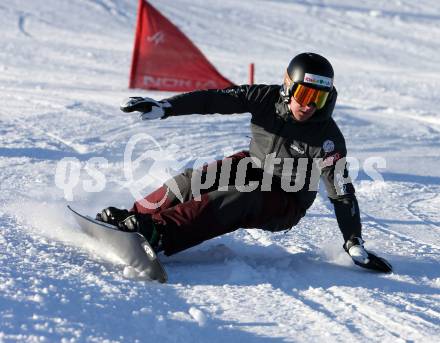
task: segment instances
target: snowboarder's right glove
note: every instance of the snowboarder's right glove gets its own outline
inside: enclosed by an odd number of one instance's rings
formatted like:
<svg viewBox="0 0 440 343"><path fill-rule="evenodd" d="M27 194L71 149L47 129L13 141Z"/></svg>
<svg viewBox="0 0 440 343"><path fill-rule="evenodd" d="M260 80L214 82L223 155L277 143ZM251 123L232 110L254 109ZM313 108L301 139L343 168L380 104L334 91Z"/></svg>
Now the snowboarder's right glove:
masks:
<svg viewBox="0 0 440 343"><path fill-rule="evenodd" d="M372 253L365 250L363 245L364 241L360 237L355 237L346 242L343 246L345 250L350 256L355 264L361 267L387 273L392 271L392 267L390 263L383 258L379 257Z"/></svg>
<svg viewBox="0 0 440 343"><path fill-rule="evenodd" d="M165 118L170 115L171 105L168 101L157 101L151 98L145 97L130 97L124 100L120 106L121 111L126 112L135 112L133 111L141 112L140 119L145 120L163 118Z"/></svg>

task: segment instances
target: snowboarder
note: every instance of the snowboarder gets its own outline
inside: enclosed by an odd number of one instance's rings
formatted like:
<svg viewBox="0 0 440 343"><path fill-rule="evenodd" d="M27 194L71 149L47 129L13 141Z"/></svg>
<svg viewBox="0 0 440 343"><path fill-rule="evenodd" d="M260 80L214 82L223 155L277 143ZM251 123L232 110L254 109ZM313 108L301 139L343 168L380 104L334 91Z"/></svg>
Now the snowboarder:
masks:
<svg viewBox="0 0 440 343"><path fill-rule="evenodd" d="M391 271L391 267L387 261L364 249L362 236L360 215L354 187L349 178L345 160L347 152L344 137L332 117L338 93L333 85L334 73L331 63L325 58L315 53L302 53L293 58L286 69L283 85L250 85L234 86L226 89L194 91L158 101L150 98L130 97L120 106L123 112L139 112L142 120L192 114L230 114L250 112L252 116L251 123L252 138L249 151L242 151L201 169L188 169L171 179L178 189L169 186L169 181L147 196L143 201L157 206L144 206L142 201L137 201L130 210L109 207L97 214L97 219L117 226L123 231L137 231L143 234L155 250L163 250L166 255L171 255L196 245L211 238L242 228L259 228L272 231L286 230L297 224L316 199L319 176L324 182L328 196L333 205L338 224L344 239L343 247L357 265L385 272ZM195 196L194 180L205 183L212 169L216 178L208 188L198 187L199 196ZM258 184L251 188L242 188L245 180L247 186ZM227 179L221 173L225 170L229 171Z"/></svg>

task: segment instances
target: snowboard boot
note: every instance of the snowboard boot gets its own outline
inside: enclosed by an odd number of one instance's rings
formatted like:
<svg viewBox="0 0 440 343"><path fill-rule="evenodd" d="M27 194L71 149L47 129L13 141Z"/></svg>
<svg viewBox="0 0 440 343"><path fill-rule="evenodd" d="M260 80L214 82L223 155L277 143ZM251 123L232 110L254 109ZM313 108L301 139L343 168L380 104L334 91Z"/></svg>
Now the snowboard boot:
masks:
<svg viewBox="0 0 440 343"><path fill-rule="evenodd" d="M97 214L95 219L99 221L116 226L122 221L129 217L130 215L129 211L125 209L120 209L113 207L107 207L109 208L104 209L99 213Z"/></svg>
<svg viewBox="0 0 440 343"><path fill-rule="evenodd" d="M387 273L392 272L392 265L388 261L372 252L365 250L364 245L363 247L364 241L359 237L353 237L346 241L346 242L343 246L345 250L350 256L355 264L361 267L381 272Z"/></svg>
<svg viewBox="0 0 440 343"><path fill-rule="evenodd" d="M157 229L156 225L149 214L142 214L138 213L129 216L124 220L119 223L118 227L121 231L134 232L138 232L144 236L150 245L156 253L162 250L161 235Z"/></svg>
<svg viewBox="0 0 440 343"><path fill-rule="evenodd" d="M347 240L343 247L345 250L355 262L360 262L358 263L364 264L368 263L368 253L365 249L363 245L364 243L363 239L359 237L351 237L351 239Z"/></svg>

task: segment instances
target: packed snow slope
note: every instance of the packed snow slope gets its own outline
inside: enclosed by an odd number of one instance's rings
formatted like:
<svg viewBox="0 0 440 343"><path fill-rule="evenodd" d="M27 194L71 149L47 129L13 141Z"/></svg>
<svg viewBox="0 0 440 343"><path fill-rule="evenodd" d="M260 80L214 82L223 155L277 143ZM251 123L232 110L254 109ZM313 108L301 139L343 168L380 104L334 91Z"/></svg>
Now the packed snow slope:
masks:
<svg viewBox="0 0 440 343"><path fill-rule="evenodd" d="M257 230L239 230L163 260L170 277L168 284L149 283L124 266L109 248L91 240L81 233L64 207L68 204L91 216L106 205L129 207L135 198L129 190L132 182L123 171L124 152L132 137L140 137L133 153L151 152L137 170L151 173L144 194L200 157L217 158L249 146L249 115L205 116L193 115L146 122L118 111L120 101L131 94L161 98L172 94L127 90L137 3L133 0L2 0L0 6L0 249L0 341L181 342L332 342L336 341L393 342L432 342L440 340L440 112L440 13L438 0L389 0L361 2L354 0L221 0L153 0L152 4L181 28L225 76L239 84L247 82L247 64L255 61L257 83L280 83L287 64L295 54L308 50L325 55L334 65L339 98L334 116L345 135L350 156L360 162L355 184L360 205L366 247L386 257L394 266L394 273L385 276L356 268L342 248L342 238L325 192L321 193L306 217L292 231L273 234ZM71 184L71 192L65 192L58 186ZM155 153L162 159L151 166ZM104 177L97 183L96 170Z"/></svg>

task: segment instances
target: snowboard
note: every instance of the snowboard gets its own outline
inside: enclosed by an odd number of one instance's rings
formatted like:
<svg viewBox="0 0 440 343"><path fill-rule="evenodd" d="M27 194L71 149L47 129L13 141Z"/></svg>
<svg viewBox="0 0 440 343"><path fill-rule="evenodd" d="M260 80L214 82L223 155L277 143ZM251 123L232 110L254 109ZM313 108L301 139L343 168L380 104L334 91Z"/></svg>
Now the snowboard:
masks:
<svg viewBox="0 0 440 343"><path fill-rule="evenodd" d="M82 230L89 236L109 246L123 261L123 262L137 270L137 271L146 275L149 279L158 281L164 284L168 278L166 272L153 249L145 238L140 233L134 232L128 232L120 231L117 227L94 219L86 215L83 215L74 210L69 206L67 206Z"/></svg>
<svg viewBox="0 0 440 343"><path fill-rule="evenodd" d="M379 272L389 273L393 271L393 267L392 266L387 260L383 258L378 256L371 252L367 252L368 254L368 263L364 264L356 261L353 258L353 262L360 267L372 270Z"/></svg>

